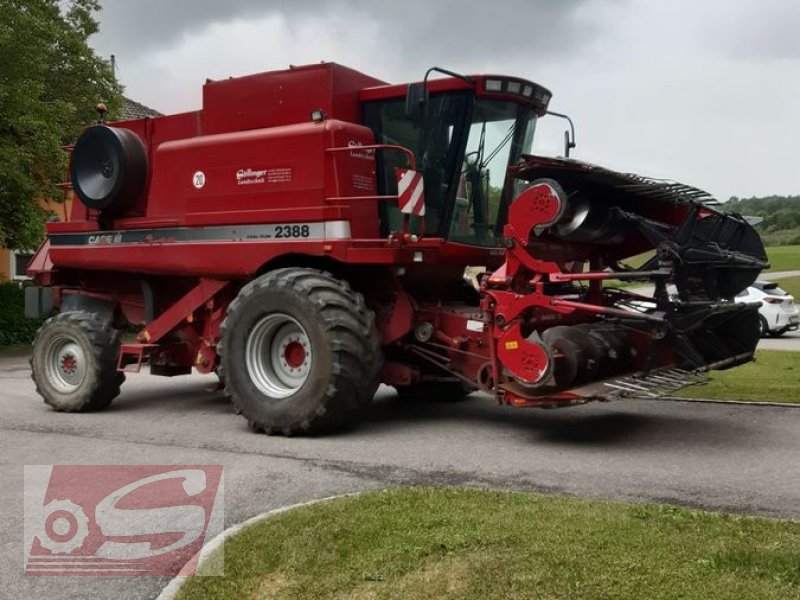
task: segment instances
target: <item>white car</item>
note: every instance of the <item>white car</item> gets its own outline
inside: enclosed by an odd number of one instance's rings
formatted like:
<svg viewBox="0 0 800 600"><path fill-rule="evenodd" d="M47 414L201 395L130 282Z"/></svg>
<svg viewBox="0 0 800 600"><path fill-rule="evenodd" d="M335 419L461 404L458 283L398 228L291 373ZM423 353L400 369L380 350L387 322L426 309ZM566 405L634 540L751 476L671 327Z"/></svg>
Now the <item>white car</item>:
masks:
<svg viewBox="0 0 800 600"><path fill-rule="evenodd" d="M761 301L762 305L759 310L761 325L761 337L769 336L778 337L789 331L797 330L800 326L800 311L795 303L794 298L779 287L777 283L765 281L757 281L750 287L735 297L736 302L752 302Z"/></svg>

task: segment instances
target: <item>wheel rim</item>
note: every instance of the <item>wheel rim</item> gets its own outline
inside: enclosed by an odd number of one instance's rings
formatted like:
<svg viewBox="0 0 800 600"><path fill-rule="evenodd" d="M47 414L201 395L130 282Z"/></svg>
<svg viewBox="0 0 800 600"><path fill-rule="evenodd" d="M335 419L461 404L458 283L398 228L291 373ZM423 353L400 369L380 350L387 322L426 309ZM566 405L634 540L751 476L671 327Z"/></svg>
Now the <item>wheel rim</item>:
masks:
<svg viewBox="0 0 800 600"><path fill-rule="evenodd" d="M307 379L312 365L311 345L307 333L300 323L292 317L283 313L273 313L263 318L254 326L247 339L246 348L246 366L251 380L262 393L270 397L283 398L293 395L301 388Z"/></svg>
<svg viewBox="0 0 800 600"><path fill-rule="evenodd" d="M56 337L50 341L45 352L45 361L48 379L59 392L66 393L71 393L80 387L86 375L86 357L83 350L77 341L69 336L64 335Z"/></svg>

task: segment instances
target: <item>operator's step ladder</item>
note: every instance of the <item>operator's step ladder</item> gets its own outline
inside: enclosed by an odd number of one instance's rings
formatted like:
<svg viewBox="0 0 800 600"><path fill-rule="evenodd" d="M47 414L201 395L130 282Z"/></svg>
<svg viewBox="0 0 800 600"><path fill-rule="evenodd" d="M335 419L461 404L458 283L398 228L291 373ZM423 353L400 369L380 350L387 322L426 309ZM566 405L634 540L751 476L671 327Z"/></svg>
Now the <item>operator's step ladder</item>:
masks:
<svg viewBox="0 0 800 600"><path fill-rule="evenodd" d="M127 373L140 373L142 364L149 358L151 353L159 346L155 344L143 344L136 343L132 344L121 344L117 362L117 371Z"/></svg>

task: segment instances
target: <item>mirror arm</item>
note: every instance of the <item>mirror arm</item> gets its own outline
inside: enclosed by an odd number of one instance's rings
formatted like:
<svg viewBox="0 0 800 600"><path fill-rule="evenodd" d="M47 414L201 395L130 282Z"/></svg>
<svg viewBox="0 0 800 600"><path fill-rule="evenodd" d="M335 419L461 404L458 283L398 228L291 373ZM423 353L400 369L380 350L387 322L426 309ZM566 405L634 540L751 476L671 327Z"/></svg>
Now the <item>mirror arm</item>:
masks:
<svg viewBox="0 0 800 600"><path fill-rule="evenodd" d="M546 114L564 119L569 123L570 131L565 131L565 158L570 158L570 150L575 148L576 146L575 128L572 119L566 114L551 111L547 111Z"/></svg>
<svg viewBox="0 0 800 600"><path fill-rule="evenodd" d="M432 67L426 71L423 81L420 83L409 84L409 90L406 96L406 114L418 120L425 120L420 117L420 112L424 115L428 98L428 80L432 72L437 72L460 79L470 84L474 84L474 79L468 76L463 75L438 67ZM417 90L413 96L410 94L412 89L416 89L421 85L421 95Z"/></svg>
<svg viewBox="0 0 800 600"><path fill-rule="evenodd" d="M423 80L423 85L427 88L428 79L431 73L436 72L455 77L464 81L469 84L474 84L474 79L468 76L463 75L449 70L434 66L427 70Z"/></svg>

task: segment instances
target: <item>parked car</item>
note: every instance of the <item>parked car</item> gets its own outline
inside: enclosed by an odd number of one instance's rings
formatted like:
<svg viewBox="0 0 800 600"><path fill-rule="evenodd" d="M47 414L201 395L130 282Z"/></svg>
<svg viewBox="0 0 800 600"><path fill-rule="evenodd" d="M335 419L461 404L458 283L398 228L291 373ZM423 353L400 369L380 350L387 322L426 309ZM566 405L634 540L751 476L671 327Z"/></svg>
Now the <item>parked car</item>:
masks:
<svg viewBox="0 0 800 600"><path fill-rule="evenodd" d="M761 337L771 336L778 337L789 331L797 330L800 326L800 312L792 296L780 288L777 283L765 281L756 281L751 287L736 296L736 302L750 302L761 301L762 305L759 311L761 323Z"/></svg>

